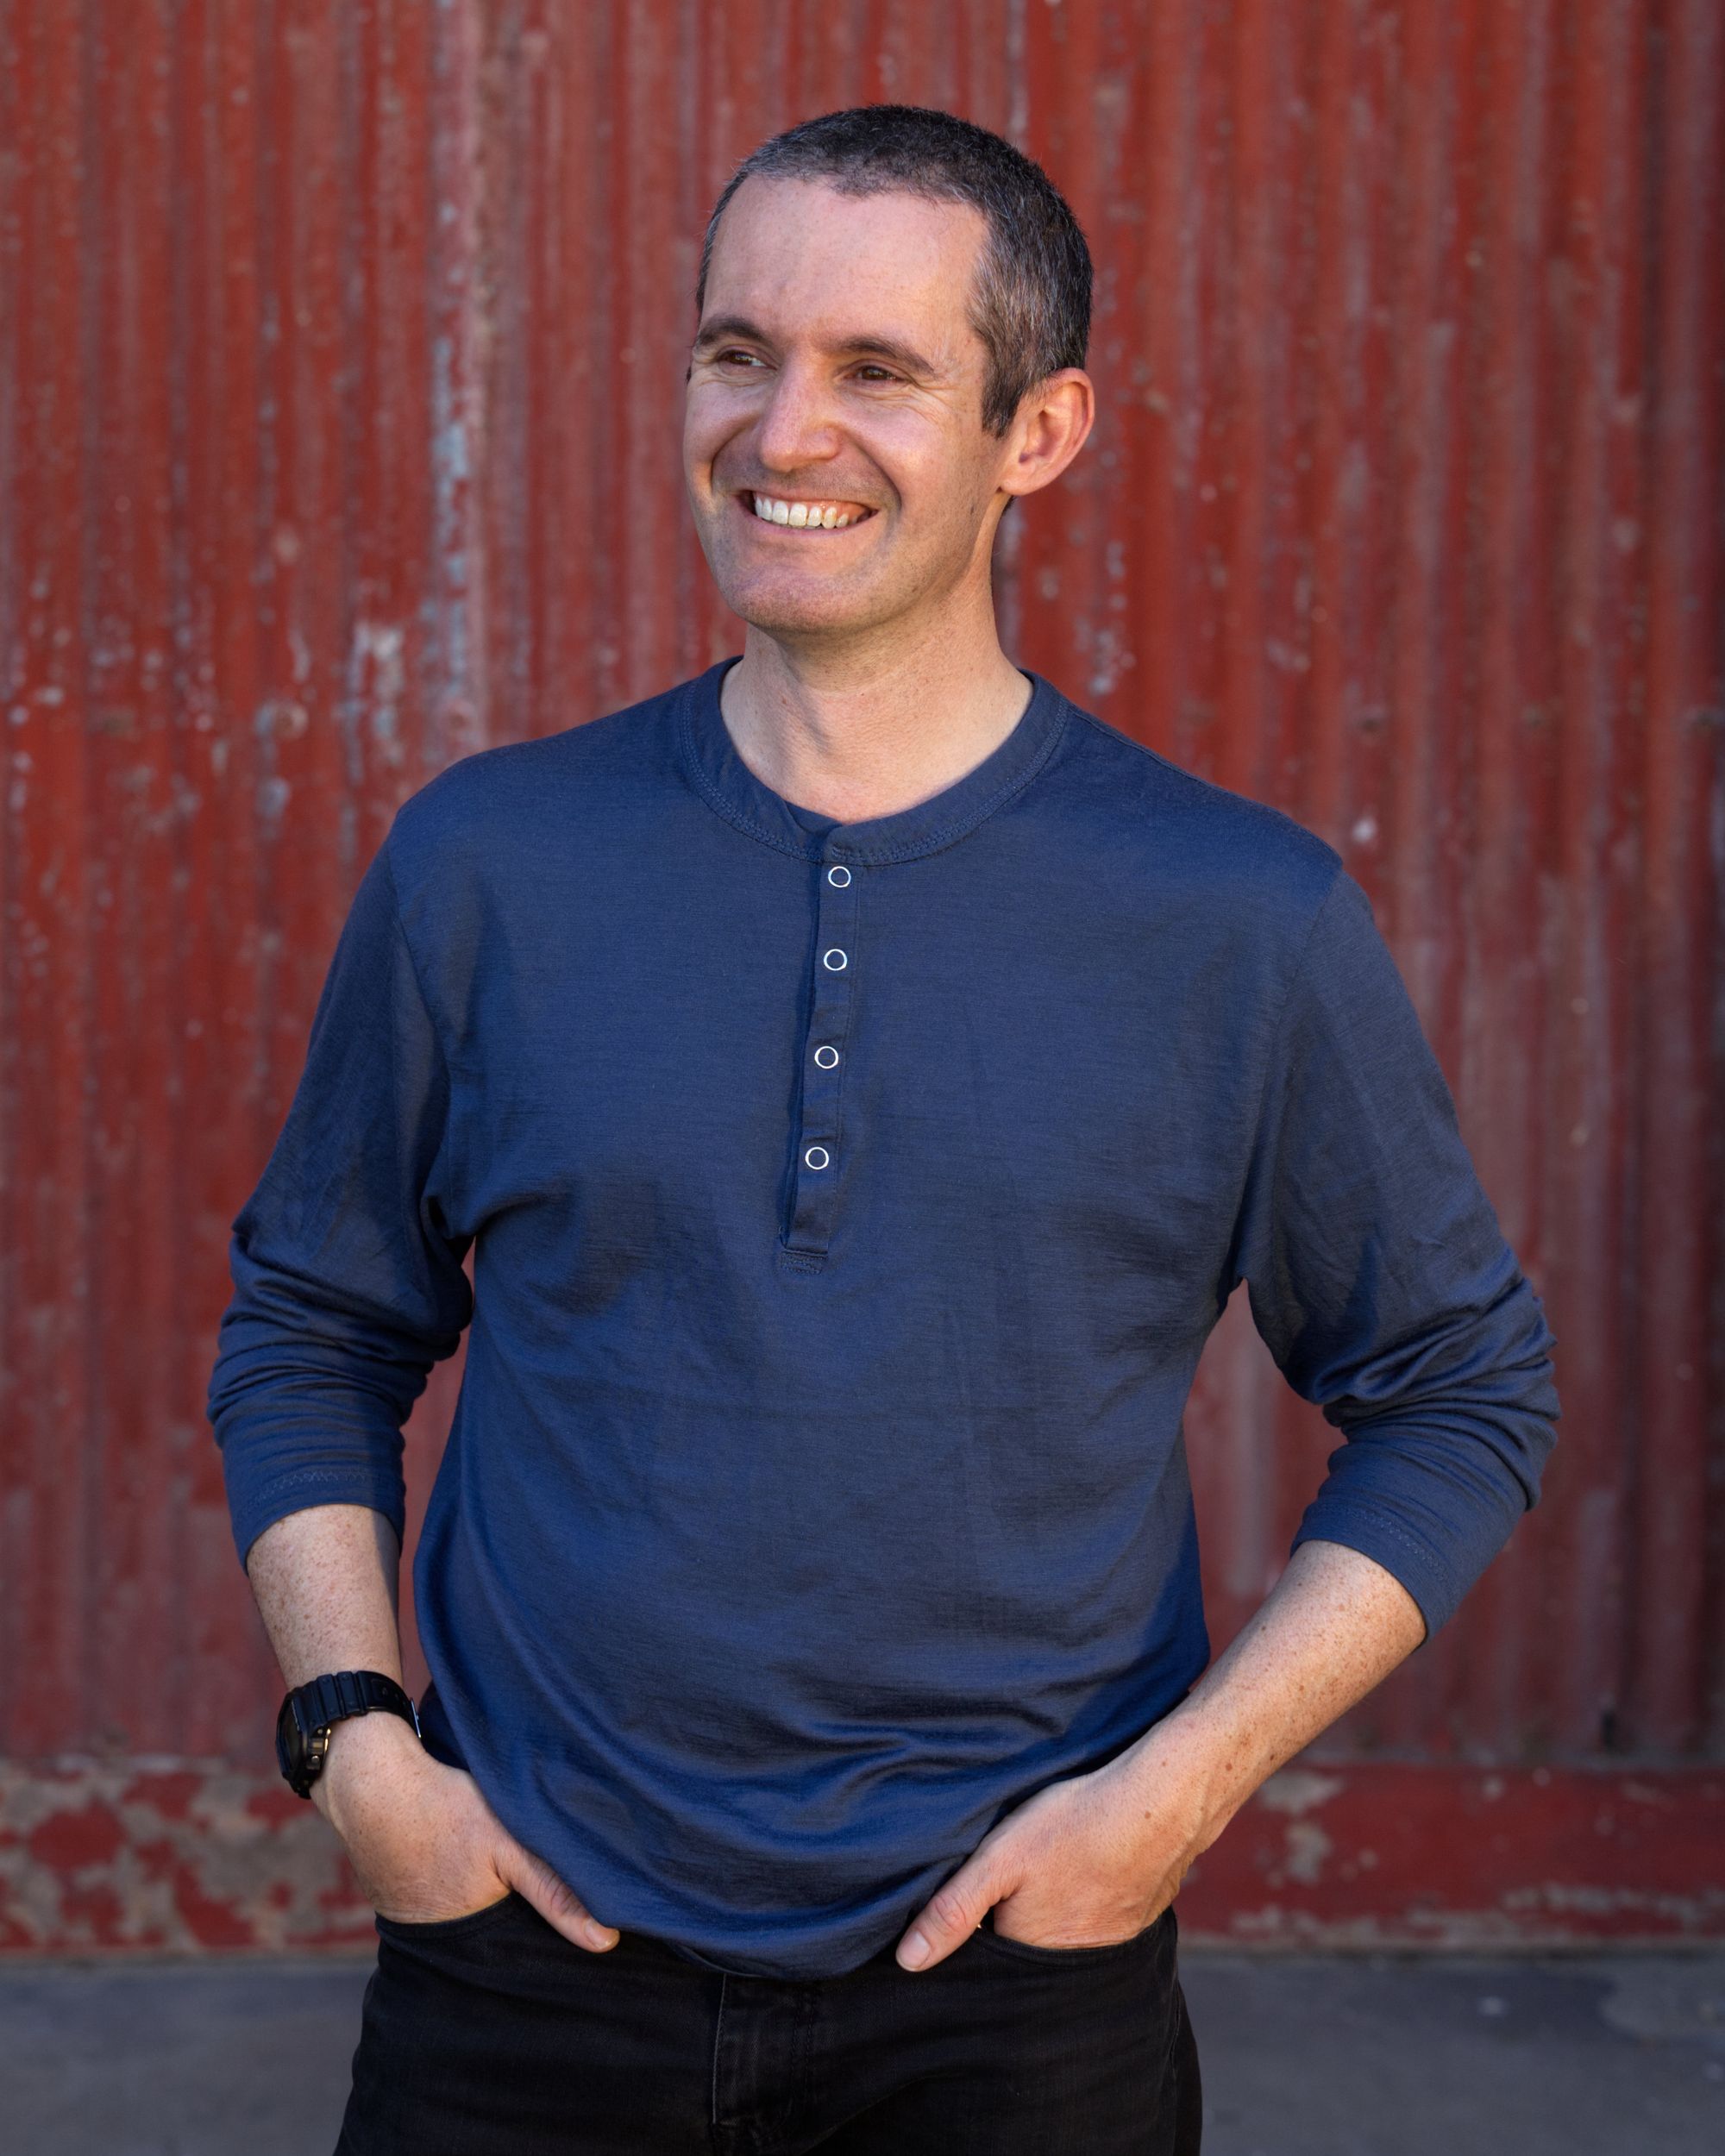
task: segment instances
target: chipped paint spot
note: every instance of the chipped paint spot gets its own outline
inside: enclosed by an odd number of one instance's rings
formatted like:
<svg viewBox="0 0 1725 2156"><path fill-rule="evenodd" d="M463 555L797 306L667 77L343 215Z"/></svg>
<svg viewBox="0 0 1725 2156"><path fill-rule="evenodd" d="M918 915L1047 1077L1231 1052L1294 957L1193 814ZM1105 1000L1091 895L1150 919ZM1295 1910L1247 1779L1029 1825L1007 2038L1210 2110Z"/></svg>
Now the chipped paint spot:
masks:
<svg viewBox="0 0 1725 2156"><path fill-rule="evenodd" d="M1329 1801L1342 1791L1346 1784L1340 1777L1304 1770L1285 1769L1270 1777L1256 1795L1255 1802L1261 1806L1296 1816Z"/></svg>
<svg viewBox="0 0 1725 2156"><path fill-rule="evenodd" d="M1623 1887L1550 1882L1505 1895L1505 1906L1514 1911L1573 1914L1609 1918L1633 1915L1657 1917L1661 1929L1714 1938L1725 1922L1725 1888L1699 1885L1694 1893L1657 1892Z"/></svg>
<svg viewBox="0 0 1725 2156"><path fill-rule="evenodd" d="M362 775L361 737L368 736L385 768L400 768L406 754L401 714L407 687L405 666L405 631L401 624L361 617L355 622L345 668L342 718L351 743L355 781Z"/></svg>
<svg viewBox="0 0 1725 2156"><path fill-rule="evenodd" d="M1322 1876L1325 1862L1334 1848L1332 1838L1314 1821L1294 1821L1286 1830L1287 1854L1284 1865L1288 1875L1303 1884L1316 1884Z"/></svg>

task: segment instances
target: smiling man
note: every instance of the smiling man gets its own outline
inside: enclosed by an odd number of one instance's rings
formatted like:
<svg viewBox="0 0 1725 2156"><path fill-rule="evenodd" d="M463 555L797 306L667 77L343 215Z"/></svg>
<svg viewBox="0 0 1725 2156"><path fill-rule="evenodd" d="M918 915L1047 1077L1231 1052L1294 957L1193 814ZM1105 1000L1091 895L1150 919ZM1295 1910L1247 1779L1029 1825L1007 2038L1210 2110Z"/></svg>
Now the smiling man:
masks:
<svg viewBox="0 0 1725 2156"><path fill-rule="evenodd" d="M210 1389L238 1544L289 1687L279 1730L283 1771L334 1823L376 1908L379 1936L341 2150L1025 2156L1196 2150L1199 2067L1175 1966L1179 1884L1253 1789L1445 1623L1536 1494L1556 1412L1545 1318L1474 1176L1446 1087L1364 898L1329 847L1282 815L1181 773L1003 653L989 576L1000 517L1066 470L1091 429L1088 251L1048 177L1000 138L942 112L881 105L812 120L755 152L719 197L704 250L683 432L688 498L717 586L747 627L742 652L625 711L462 760L407 800L362 880L315 1015L304 1073L262 1180L233 1225L234 1288ZM1210 1666L1181 1416L1204 1340L1239 1282L1280 1369L1343 1435L1263 1609ZM400 1423L468 1328L463 1387L416 1560L417 1609L433 1683L416 1711L399 1687Z"/></svg>

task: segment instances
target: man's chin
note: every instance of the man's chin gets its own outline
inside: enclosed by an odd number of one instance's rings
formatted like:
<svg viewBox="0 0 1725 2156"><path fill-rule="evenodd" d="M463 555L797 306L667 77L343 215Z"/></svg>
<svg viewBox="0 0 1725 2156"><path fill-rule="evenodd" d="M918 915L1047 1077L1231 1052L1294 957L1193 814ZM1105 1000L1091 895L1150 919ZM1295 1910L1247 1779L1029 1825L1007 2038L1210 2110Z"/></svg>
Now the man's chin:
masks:
<svg viewBox="0 0 1725 2156"><path fill-rule="evenodd" d="M843 635L876 627L880 611L858 595L784 591L745 582L731 591L721 588L721 594L731 610L753 628L770 636L787 637Z"/></svg>

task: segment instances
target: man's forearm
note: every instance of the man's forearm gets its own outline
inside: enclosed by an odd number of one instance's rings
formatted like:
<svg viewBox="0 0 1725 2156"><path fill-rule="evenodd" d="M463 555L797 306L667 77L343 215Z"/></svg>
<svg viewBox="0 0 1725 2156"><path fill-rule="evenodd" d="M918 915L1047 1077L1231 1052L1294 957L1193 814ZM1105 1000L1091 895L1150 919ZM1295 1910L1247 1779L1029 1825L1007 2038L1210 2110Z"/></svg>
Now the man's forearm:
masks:
<svg viewBox="0 0 1725 2156"><path fill-rule="evenodd" d="M278 1520L258 1537L248 1555L247 1568L259 1608L286 1684L292 1689L335 1670L368 1669L402 1682L398 1608L398 1544L386 1516L368 1507L341 1503L303 1509ZM420 1750L407 1725L392 1714L373 1714L339 1721L331 1731L327 1767L312 1787L312 1801L341 1832L340 1799L351 1779L395 1766L405 1750Z"/></svg>
<svg viewBox="0 0 1725 2156"><path fill-rule="evenodd" d="M397 1600L399 1551L393 1528L383 1514L368 1507L342 1503L302 1509L278 1520L257 1538L248 1556L247 1568L259 1609L289 1689L336 1669L371 1669L400 1682L402 1674Z"/></svg>
<svg viewBox="0 0 1725 2156"><path fill-rule="evenodd" d="M489 1906L506 1887L521 1893L563 1935L588 1950L603 1951L616 1944L617 1930L598 1922L571 1889L503 1827L466 1771L445 1766L425 1752L405 1721L391 1713L345 1718L332 1727L327 1765L312 1785L311 1799L342 1838L364 1892L381 1914L410 1921L438 1921ZM260 1534L248 1554L247 1568L267 1630L289 1687L343 1668L366 1668L402 1680L396 1589L400 1553L393 1528L385 1515L367 1507L342 1503L288 1514Z"/></svg>
<svg viewBox="0 0 1725 2156"><path fill-rule="evenodd" d="M1418 1606L1402 1583L1376 1561L1345 1545L1314 1539L1301 1545L1263 1605L1182 1702L1111 1765L1128 1774L1143 1766L1149 1795L1173 1753L1190 1763L1204 1789L1211 1839L1272 1773L1377 1685L1422 1642L1426 1626Z"/></svg>

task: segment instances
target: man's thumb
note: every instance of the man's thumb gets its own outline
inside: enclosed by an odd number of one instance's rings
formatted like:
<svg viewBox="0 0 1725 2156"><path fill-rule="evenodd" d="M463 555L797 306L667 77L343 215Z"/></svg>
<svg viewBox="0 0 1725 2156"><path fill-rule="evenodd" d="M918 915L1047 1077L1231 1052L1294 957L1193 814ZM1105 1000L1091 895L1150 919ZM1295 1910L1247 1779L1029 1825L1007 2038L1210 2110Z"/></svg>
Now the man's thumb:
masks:
<svg viewBox="0 0 1725 2156"><path fill-rule="evenodd" d="M509 1839L498 1850L492 1860L500 1876L535 1907L541 1915L565 1937L589 1951L605 1951L617 1945L618 1932L598 1921L574 1893L547 1864L519 1843Z"/></svg>
<svg viewBox="0 0 1725 2156"><path fill-rule="evenodd" d="M987 1860L974 1855L925 1904L900 1944L896 1956L900 1966L913 1970L932 1965L956 1949L980 1924L987 1912L1007 1891Z"/></svg>

